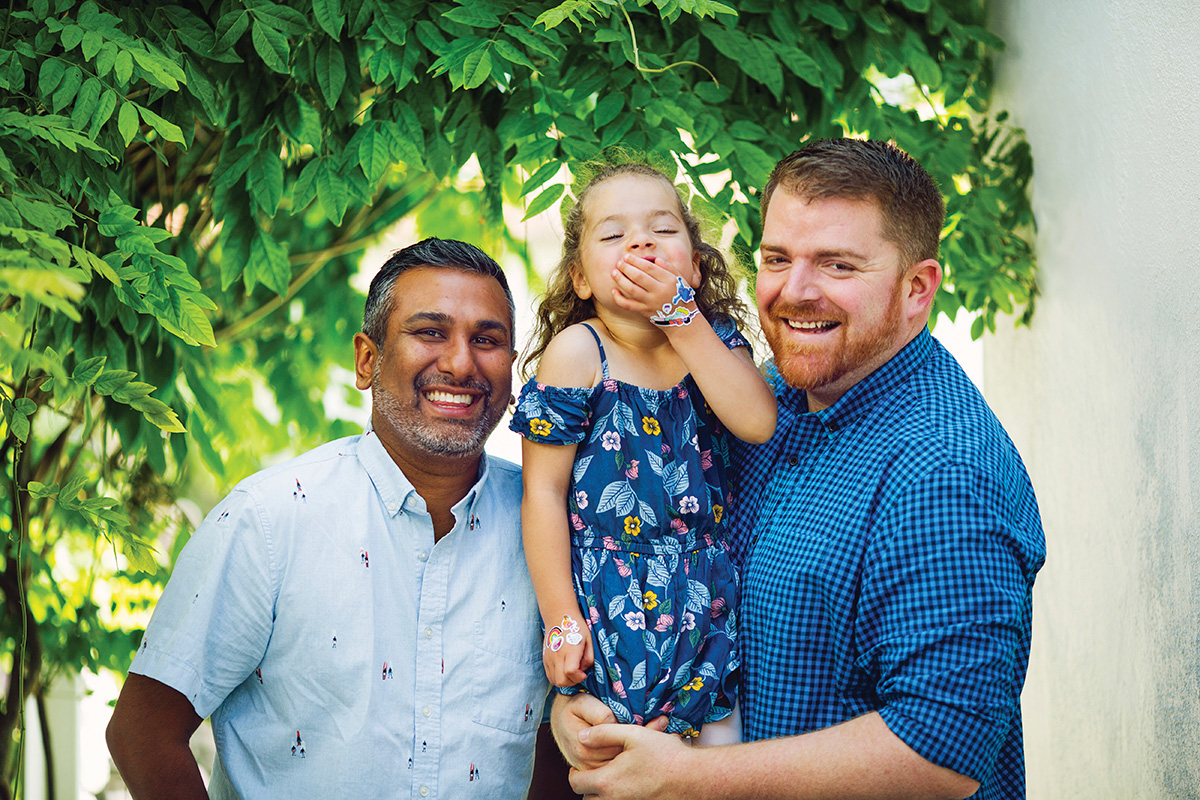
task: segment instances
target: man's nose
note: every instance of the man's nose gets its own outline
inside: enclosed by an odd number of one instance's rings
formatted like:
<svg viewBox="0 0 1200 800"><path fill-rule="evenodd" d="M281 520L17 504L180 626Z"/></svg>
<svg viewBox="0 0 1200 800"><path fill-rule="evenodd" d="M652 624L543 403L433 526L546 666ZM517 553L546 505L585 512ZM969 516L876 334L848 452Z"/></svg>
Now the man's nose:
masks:
<svg viewBox="0 0 1200 800"><path fill-rule="evenodd" d="M810 265L802 263L793 263L789 269L781 293L781 299L793 305L797 305L818 300L822 295L817 281L818 271Z"/></svg>
<svg viewBox="0 0 1200 800"><path fill-rule="evenodd" d="M450 337L442 349L439 355L437 366L441 373L457 377L464 377L473 374L475 368L474 354L469 341L466 337Z"/></svg>

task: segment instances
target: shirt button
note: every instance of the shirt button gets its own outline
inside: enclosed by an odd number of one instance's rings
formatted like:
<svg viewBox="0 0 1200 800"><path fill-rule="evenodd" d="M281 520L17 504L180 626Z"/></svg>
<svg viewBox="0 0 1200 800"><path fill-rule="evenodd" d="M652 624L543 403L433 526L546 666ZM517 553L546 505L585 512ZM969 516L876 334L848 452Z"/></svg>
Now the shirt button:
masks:
<svg viewBox="0 0 1200 800"><path fill-rule="evenodd" d="M430 792L429 788L426 786L422 786L419 788L419 792L422 797L428 796Z"/></svg>
<svg viewBox="0 0 1200 800"><path fill-rule="evenodd" d="M421 712L424 717L430 717L432 713L432 709L428 706L423 707Z"/></svg>
<svg viewBox="0 0 1200 800"><path fill-rule="evenodd" d="M424 632L424 634L427 639L431 639L433 636L433 631L431 627L427 627Z"/></svg>
<svg viewBox="0 0 1200 800"><path fill-rule="evenodd" d="M787 462L789 466L794 467L798 465L798 458L795 454L788 457L788 462Z"/></svg>
<svg viewBox="0 0 1200 800"><path fill-rule="evenodd" d="M424 562L428 559L428 553L425 551L420 551L417 556L419 561Z"/></svg>
<svg viewBox="0 0 1200 800"><path fill-rule="evenodd" d="M390 502L386 505L389 512L394 513L397 509L397 504L394 502Z"/></svg>

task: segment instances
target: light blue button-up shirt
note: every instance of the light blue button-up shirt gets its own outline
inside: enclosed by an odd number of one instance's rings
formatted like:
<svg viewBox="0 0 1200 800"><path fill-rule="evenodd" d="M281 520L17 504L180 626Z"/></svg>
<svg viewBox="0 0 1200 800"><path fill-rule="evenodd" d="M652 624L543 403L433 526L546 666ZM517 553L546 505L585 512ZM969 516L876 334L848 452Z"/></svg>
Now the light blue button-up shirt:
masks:
<svg viewBox="0 0 1200 800"><path fill-rule="evenodd" d="M524 559L520 533L521 474L515 465L486 455L478 482L454 508L455 527L435 545L432 522L423 501L371 431L330 443L244 480L209 515L184 547L130 670L168 684L188 697L200 717L211 716L218 753L209 793L218 798L524 798L532 771L534 742L548 688L542 664L540 618Z"/></svg>

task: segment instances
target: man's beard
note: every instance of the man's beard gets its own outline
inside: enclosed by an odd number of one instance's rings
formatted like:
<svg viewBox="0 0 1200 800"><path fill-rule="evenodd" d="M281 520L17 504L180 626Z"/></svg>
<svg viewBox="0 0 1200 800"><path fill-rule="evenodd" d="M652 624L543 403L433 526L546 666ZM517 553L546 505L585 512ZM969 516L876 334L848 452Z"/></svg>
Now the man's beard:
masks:
<svg viewBox="0 0 1200 800"><path fill-rule="evenodd" d="M376 364L372 377L373 413L383 417L398 438L409 441L416 449L438 456L462 456L481 452L487 439L504 413L504 405L492 406L492 388L486 383L475 381L454 382L431 376L419 376L414 382L413 402L407 407L398 396L383 388L379 379L382 362L381 358ZM450 388L471 388L482 392L483 413L475 419L445 419L430 420L420 413L419 406L421 393L424 388L434 384Z"/></svg>
<svg viewBox="0 0 1200 800"><path fill-rule="evenodd" d="M821 310L818 303L795 305L779 304L770 310L772 323L762 329L775 358L776 368L790 386L804 390L815 390L832 385L850 373L877 359L880 353L892 347L896 339L896 332L902 325L899 291L896 291L882 320L871 329L855 333L847 327L845 313L830 314ZM828 320L840 322L843 332L852 335L831 351L828 345L806 345L790 337L778 335L780 330L788 325L777 317L781 315L796 320Z"/></svg>

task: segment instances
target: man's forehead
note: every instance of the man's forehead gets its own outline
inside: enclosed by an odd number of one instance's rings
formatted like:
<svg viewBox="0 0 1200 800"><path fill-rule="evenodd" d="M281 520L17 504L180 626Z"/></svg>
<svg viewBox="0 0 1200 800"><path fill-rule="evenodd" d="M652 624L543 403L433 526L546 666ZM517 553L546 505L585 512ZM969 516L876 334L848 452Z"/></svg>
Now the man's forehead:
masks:
<svg viewBox="0 0 1200 800"><path fill-rule="evenodd" d="M423 266L410 269L398 276L392 288L393 297L392 324L402 325L408 322L436 322L446 324L467 324L479 327L494 328L498 326L508 332L510 311L507 295L497 279L484 273L450 267Z"/></svg>

